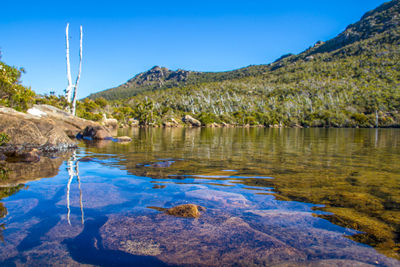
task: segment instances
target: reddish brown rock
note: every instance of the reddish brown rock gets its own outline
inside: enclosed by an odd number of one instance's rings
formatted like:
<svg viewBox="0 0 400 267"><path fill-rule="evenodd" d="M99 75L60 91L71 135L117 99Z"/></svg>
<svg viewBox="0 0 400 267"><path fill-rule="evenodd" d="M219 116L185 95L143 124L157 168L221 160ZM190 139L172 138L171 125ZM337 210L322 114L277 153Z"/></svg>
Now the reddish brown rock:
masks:
<svg viewBox="0 0 400 267"><path fill-rule="evenodd" d="M178 217L193 218L197 218L201 215L199 211L199 210L204 212L205 208L197 205L191 204L184 204L182 205L176 206L172 208L166 210L166 213L169 215L177 216Z"/></svg>

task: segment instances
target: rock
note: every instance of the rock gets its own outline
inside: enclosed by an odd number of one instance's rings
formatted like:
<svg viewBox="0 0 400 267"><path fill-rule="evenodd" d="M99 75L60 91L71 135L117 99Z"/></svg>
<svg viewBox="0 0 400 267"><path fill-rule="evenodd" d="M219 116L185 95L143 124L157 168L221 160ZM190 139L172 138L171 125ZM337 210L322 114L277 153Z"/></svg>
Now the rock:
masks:
<svg viewBox="0 0 400 267"><path fill-rule="evenodd" d="M299 129L304 128L302 126L298 124L295 124L291 127L296 128L301 128Z"/></svg>
<svg viewBox="0 0 400 267"><path fill-rule="evenodd" d="M179 123L173 118L171 118L170 121L163 122L163 126L166 127L178 127L179 125Z"/></svg>
<svg viewBox="0 0 400 267"><path fill-rule="evenodd" d="M187 123L194 127L201 127L201 122L195 119L191 116L189 115L185 115L182 120L185 123Z"/></svg>
<svg viewBox="0 0 400 267"><path fill-rule="evenodd" d="M27 111L28 115L29 114L39 117L46 116L47 114L39 109L35 107L32 108Z"/></svg>
<svg viewBox="0 0 400 267"><path fill-rule="evenodd" d="M214 128L218 128L222 126L218 124L214 122L215 123L208 124L207 127Z"/></svg>
<svg viewBox="0 0 400 267"><path fill-rule="evenodd" d="M3 161L7 159L7 157L2 153L0 153L0 161Z"/></svg>
<svg viewBox="0 0 400 267"><path fill-rule="evenodd" d="M115 129L119 128L118 127L118 121L115 119L111 118L107 118L105 113L104 115L103 113L103 118L101 122L102 125L108 128Z"/></svg>
<svg viewBox="0 0 400 267"><path fill-rule="evenodd" d="M237 217L224 216L224 214L215 214L206 214L195 220L184 220L170 216L155 215L145 216L129 216L111 215L105 224L100 228L99 232L102 239L104 248L111 250L119 250L126 251L124 242L129 240L133 242L144 241L156 245L159 249L157 258L168 265L178 266L268 266L279 263L285 260L304 260L305 256L299 251L271 236L254 229L242 219ZM77 239L75 245L81 245ZM131 253L137 256L137 250Z"/></svg>
<svg viewBox="0 0 400 267"><path fill-rule="evenodd" d="M116 142L127 143L132 141L132 138L131 138L127 136L120 136L122 137L118 137L114 138L115 143Z"/></svg>
<svg viewBox="0 0 400 267"><path fill-rule="evenodd" d="M169 122L163 122L163 126L166 127L174 127L175 125L173 123Z"/></svg>
<svg viewBox="0 0 400 267"><path fill-rule="evenodd" d="M231 127L231 125L224 122L221 123L222 127Z"/></svg>
<svg viewBox="0 0 400 267"><path fill-rule="evenodd" d="M91 140L99 140L112 139L112 137L110 133L107 129L102 126L87 126L79 135L80 138Z"/></svg>
<svg viewBox="0 0 400 267"><path fill-rule="evenodd" d="M166 210L166 214L179 217L192 218L196 218L200 217L200 213L199 210L201 211L205 211L205 208L197 205L191 204L185 204L177 206Z"/></svg>
<svg viewBox="0 0 400 267"><path fill-rule="evenodd" d="M168 161L164 161L147 164L144 164L145 167L162 168L166 168L169 167L174 163L176 162L174 161L170 160Z"/></svg>
<svg viewBox="0 0 400 267"><path fill-rule="evenodd" d="M240 194L221 191L208 189L199 189L197 190L189 191L184 194L188 198L196 198L216 202L226 207L246 207L249 205L249 201L242 195Z"/></svg>
<svg viewBox="0 0 400 267"><path fill-rule="evenodd" d="M129 125L133 127L135 127L139 126L139 121L135 119L131 118L128 120Z"/></svg>
<svg viewBox="0 0 400 267"><path fill-rule="evenodd" d="M310 61L314 59L314 56L307 56L305 59L305 61Z"/></svg>
<svg viewBox="0 0 400 267"><path fill-rule="evenodd" d="M6 151L10 151L21 150L21 148L28 149L36 148L45 151L52 151L63 150L69 148L75 148L76 144L69 138L57 122L47 117L39 117L29 114L22 113L10 108L4 108L0 108L0 132L3 132L8 135L10 139L6 146L1 147L1 150Z"/></svg>
<svg viewBox="0 0 400 267"><path fill-rule="evenodd" d="M33 117L40 118L45 118L53 121L57 126L65 131L67 135L74 138L77 134L88 126L98 126L99 124L95 122L87 120L74 116L69 113L49 105L35 105L27 111L29 115L30 113Z"/></svg>
<svg viewBox="0 0 400 267"><path fill-rule="evenodd" d="M79 129L66 129L65 132L68 137L72 138L76 138L77 134L78 135L80 131Z"/></svg>

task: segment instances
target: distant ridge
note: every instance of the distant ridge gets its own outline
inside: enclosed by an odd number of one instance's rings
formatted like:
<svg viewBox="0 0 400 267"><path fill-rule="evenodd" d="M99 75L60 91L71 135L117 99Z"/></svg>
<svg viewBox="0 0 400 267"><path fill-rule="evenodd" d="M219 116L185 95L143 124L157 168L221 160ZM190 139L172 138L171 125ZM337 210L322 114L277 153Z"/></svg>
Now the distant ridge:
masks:
<svg viewBox="0 0 400 267"><path fill-rule="evenodd" d="M91 95L92 99L103 97L109 100L124 100L117 102L131 112L129 116L137 117L142 125L160 124L168 119L189 114L201 121L204 125L212 123L230 123L238 125L247 125L321 127L373 127L377 125L387 127L400 127L400 0L394 0L366 13L359 21L350 25L334 38L325 42L319 41L300 54L286 54L272 63L264 65L254 65L227 72L200 72L180 70L174 71L157 66L146 72L137 75L123 85ZM115 116L122 118L125 111L116 111ZM147 117L149 111L152 115Z"/></svg>
<svg viewBox="0 0 400 267"><path fill-rule="evenodd" d="M281 57L272 64L266 65L251 66L232 71L222 72L201 72L181 70L173 71L163 67L156 66L149 70L139 74L132 78L122 85L90 95L88 98L95 99L99 97L103 97L108 100L113 100L129 98L144 92L209 82L215 82L236 79L251 76L255 76L267 73L285 65L285 62L293 62L305 59L316 54L329 53L360 41L373 38L380 34L391 31L391 36L397 38L399 33L400 17L400 7L399 0L395 0L383 4L377 8L368 12L357 22L348 26L345 31L334 38L325 42L318 42L311 48L298 55L288 54Z"/></svg>

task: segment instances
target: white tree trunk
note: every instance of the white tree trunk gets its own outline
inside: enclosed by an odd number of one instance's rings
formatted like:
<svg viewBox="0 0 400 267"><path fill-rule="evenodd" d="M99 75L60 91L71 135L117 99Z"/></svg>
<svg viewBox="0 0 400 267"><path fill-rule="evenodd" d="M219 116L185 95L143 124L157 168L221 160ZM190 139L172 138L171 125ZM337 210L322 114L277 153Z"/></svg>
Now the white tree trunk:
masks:
<svg viewBox="0 0 400 267"><path fill-rule="evenodd" d="M79 53L80 58L79 69L77 78L75 83L73 95L72 106L72 112L71 112L74 116L76 113L76 105L77 89L78 87L81 74L82 65L83 45L83 30L81 25L80 28L80 55Z"/></svg>
<svg viewBox="0 0 400 267"><path fill-rule="evenodd" d="M68 102L69 103L71 102L71 98L72 88L73 87L72 83L70 67L70 63L69 48L69 23L67 23L66 30L66 53L67 71L67 75L68 85L66 89L65 95Z"/></svg>

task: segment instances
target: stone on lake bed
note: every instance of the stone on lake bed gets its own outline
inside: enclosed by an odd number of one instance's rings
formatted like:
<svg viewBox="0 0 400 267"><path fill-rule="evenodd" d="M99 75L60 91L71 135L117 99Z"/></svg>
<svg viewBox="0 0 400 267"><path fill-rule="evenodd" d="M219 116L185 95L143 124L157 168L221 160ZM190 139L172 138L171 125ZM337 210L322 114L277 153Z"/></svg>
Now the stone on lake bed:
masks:
<svg viewBox="0 0 400 267"><path fill-rule="evenodd" d="M199 190L195 190L189 191L185 193L186 197L195 198L221 203L225 206L238 207L246 207L249 205L249 201L241 194L222 191L207 189L197 189Z"/></svg>
<svg viewBox="0 0 400 267"><path fill-rule="evenodd" d="M175 216L179 217L192 218L197 218L201 215L199 211L205 211L205 209L204 207L193 204L182 204L184 205L179 205L172 208L166 210L166 214Z"/></svg>
<svg viewBox="0 0 400 267"><path fill-rule="evenodd" d="M168 265L189 266L267 266L289 260L305 260L304 254L270 235L265 234L253 228L240 218L227 216L223 213L211 214L206 214L195 220L181 220L172 216L152 215L127 216L115 215L110 216L107 222L100 228L99 232L105 249L112 250L128 251L126 244L133 242L143 242L146 249L146 254L155 255L160 260ZM129 252L136 254L145 254L145 252L138 251L136 244Z"/></svg>
<svg viewBox="0 0 400 267"><path fill-rule="evenodd" d="M149 208L164 212L169 215L176 216L174 217L193 218L199 218L201 214L200 211L205 211L206 209L207 208L198 205L192 204L183 204L168 209L166 208L157 207L151 206L147 207Z"/></svg>

